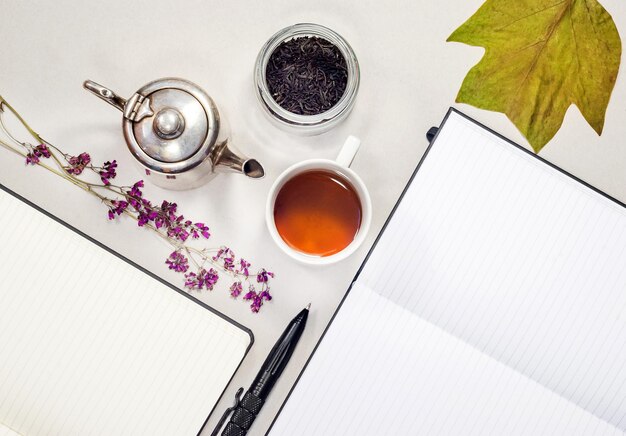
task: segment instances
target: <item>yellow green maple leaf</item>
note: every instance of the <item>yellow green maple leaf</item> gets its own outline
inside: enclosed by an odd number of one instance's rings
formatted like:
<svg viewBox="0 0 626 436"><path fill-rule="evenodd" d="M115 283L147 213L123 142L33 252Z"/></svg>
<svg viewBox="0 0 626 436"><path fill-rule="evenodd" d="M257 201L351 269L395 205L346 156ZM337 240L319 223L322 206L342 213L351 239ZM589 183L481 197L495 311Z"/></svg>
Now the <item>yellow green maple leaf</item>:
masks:
<svg viewBox="0 0 626 436"><path fill-rule="evenodd" d="M621 39L611 16L596 0L487 0L472 17L451 34L448 40L486 48L485 55L468 73L457 96L457 102L470 104L479 108L505 113L529 141L535 152L539 152L552 138L561 127L565 113L571 104L575 104L598 135L602 133L607 105L616 80L621 58Z"/></svg>

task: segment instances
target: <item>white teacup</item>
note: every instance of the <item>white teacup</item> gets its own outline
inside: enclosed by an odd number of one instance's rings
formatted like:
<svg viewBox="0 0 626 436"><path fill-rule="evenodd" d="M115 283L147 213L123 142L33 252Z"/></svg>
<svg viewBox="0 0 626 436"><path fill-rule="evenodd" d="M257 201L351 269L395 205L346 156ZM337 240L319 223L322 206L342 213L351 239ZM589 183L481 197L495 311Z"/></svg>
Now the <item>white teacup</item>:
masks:
<svg viewBox="0 0 626 436"><path fill-rule="evenodd" d="M336 160L324 159L310 159L294 164L283 172L276 180L270 190L266 206L266 221L269 232L276 244L290 257L304 263L314 265L325 265L334 263L346 258L356 251L365 239L371 225L372 207L370 195L363 181L350 167L353 160L360 146L360 139L350 135L344 144ZM275 201L284 184L298 174L312 170L325 170L337 173L342 176L351 183L359 199L361 207L361 224L352 242L340 251L328 256L316 256L301 252L289 246L283 239L277 229L274 219Z"/></svg>

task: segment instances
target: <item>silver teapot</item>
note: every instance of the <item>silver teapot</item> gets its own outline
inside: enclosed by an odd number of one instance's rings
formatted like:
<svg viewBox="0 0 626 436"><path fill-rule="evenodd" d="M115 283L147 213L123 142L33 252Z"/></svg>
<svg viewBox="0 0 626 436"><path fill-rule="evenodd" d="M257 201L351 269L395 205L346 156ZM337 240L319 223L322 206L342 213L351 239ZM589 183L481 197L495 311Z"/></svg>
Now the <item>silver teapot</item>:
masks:
<svg viewBox="0 0 626 436"><path fill-rule="evenodd" d="M206 92L192 82L176 78L164 78L146 84L127 100L119 96L112 91L92 81L85 81L83 87L123 112L123 132L128 148L145 173L147 179L164 188L179 190L193 188L204 184L217 172L223 171L238 172L252 178L260 178L264 176L264 169L257 160L244 157L230 144L228 129L214 102Z"/></svg>

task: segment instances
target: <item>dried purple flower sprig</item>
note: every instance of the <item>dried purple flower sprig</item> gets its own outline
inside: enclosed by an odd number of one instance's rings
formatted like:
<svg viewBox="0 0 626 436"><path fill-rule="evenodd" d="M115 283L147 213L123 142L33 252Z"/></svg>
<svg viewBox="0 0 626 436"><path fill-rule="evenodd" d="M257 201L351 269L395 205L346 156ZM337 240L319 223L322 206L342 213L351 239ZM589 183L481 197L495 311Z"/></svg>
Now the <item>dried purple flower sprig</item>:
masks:
<svg viewBox="0 0 626 436"><path fill-rule="evenodd" d="M85 152L75 155L68 154L46 141L30 127L15 109L0 96L0 127L8 137L9 142L0 139L0 145L24 158L27 165L38 165L65 179L100 199L108 208L107 215L110 220L114 220L123 215L129 216L137 221L138 226L152 230L170 244L174 250L165 261L169 269L184 275L184 287L189 290L213 290L220 277L220 272L228 275L234 280L229 289L230 296L236 299L243 293L242 299L250 304L251 311L257 314L264 302L272 300L269 283L274 274L262 268L252 275L251 264L243 258L238 258L230 248L223 246L217 249L199 249L193 246L195 240L209 240L211 235L208 227L204 223L192 221L179 214L177 204L166 201L156 204L145 198L143 192L144 183L140 180L131 186L118 185L112 182L117 176L117 163L114 159L99 166L93 164L91 156ZM9 110L27 130L34 139L37 145L17 140L9 131L4 122L5 108ZM99 181L94 183L86 180L87 174L93 174Z"/></svg>

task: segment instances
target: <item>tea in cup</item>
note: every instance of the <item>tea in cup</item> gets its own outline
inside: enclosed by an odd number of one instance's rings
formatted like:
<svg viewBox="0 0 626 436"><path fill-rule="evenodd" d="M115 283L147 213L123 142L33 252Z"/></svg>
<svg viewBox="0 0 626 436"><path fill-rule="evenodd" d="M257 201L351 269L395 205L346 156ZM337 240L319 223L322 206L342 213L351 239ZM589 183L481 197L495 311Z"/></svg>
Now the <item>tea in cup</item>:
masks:
<svg viewBox="0 0 626 436"><path fill-rule="evenodd" d="M284 171L277 179L271 189L266 208L266 221L272 238L282 250L293 258L308 264L329 264L343 259L351 254L362 244L371 223L371 201L368 191L360 177L349 167L360 145L358 138L351 136L346 142L336 160L318 159L307 160L296 164Z"/></svg>

